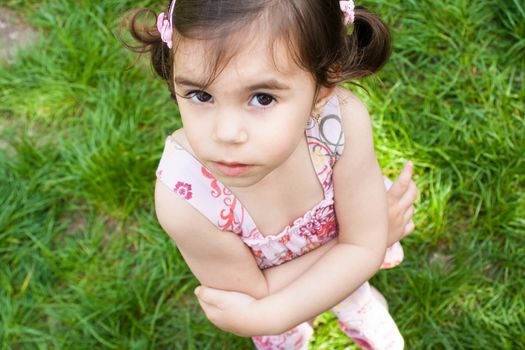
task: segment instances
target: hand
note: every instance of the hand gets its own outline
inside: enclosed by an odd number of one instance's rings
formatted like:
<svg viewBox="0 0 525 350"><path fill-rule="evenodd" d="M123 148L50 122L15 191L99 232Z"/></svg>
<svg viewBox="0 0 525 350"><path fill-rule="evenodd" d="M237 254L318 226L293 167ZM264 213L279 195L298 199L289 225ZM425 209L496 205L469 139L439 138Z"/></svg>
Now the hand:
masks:
<svg viewBox="0 0 525 350"><path fill-rule="evenodd" d="M208 287L201 286L196 288L195 293L201 306L207 317L214 325L223 330L241 336L252 336L261 331L253 329L257 324L258 319L260 315L254 309L256 299L246 294L237 292L220 290Z"/></svg>
<svg viewBox="0 0 525 350"><path fill-rule="evenodd" d="M388 214L388 247L392 245L414 231L415 225L412 219L414 212L414 202L417 197L417 188L415 183L412 179L413 171L413 163L409 161L405 165L401 173L391 187L387 192Z"/></svg>

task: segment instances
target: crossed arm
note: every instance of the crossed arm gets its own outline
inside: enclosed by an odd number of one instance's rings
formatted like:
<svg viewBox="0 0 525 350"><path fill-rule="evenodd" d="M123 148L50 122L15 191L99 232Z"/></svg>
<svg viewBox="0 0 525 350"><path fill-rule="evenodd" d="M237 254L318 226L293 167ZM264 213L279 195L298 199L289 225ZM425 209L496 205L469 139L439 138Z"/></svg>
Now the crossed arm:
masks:
<svg viewBox="0 0 525 350"><path fill-rule="evenodd" d="M414 226L411 220L415 195L415 186L411 180L411 165L405 168L386 196L375 158L371 153L371 130L369 130L369 160L375 165L372 185L376 200L367 210L372 214L379 207L380 225L373 227L375 216L363 220L363 203L368 203L370 191L360 181L368 176L362 173L362 169L367 169L365 161L354 164L351 173L363 175L359 180L341 176L334 183L336 191L336 212L338 219L352 213L340 228L340 237L326 245L282 265L262 271L258 269L251 253L238 237L215 230L206 219L163 185L156 186L155 199L157 216L165 231L176 241L180 251L191 269L203 285L195 290L201 306L209 319L221 329L240 335L248 336L281 333L335 305L376 272L383 258L388 226L388 245L392 244L413 230ZM352 192L338 192L342 187L336 183L355 183ZM360 135L353 135L350 142L345 142L345 149L357 149L353 143ZM342 207L337 199L351 197L354 201L348 201L352 207ZM388 225L385 218L388 211Z"/></svg>
<svg viewBox="0 0 525 350"><path fill-rule="evenodd" d="M184 232L190 228L179 226L188 222L194 228L212 226L200 214L191 216L195 211L161 184L157 184L156 196L157 214L164 229L176 242L189 267L202 284L197 293L201 305L211 322L224 330L246 336L261 334L281 333L290 328L285 325L271 324L272 331L260 324L253 325L248 329L246 320L239 316L247 311L244 306L258 299L263 299L286 288L300 276L304 275L316 262L338 243L335 239L311 252L286 263L263 271L259 270L250 251L238 237L227 232L218 231L210 227L206 230L195 230L186 235L179 235L178 232ZM416 187L412 179L412 165L408 163L387 193L388 211L389 216L388 247L412 232L414 228L412 217L414 210L413 203L416 197ZM188 220L172 220L174 211L187 216ZM226 259L222 252L230 251ZM265 311L279 310L272 307ZM232 321L238 325L225 324ZM245 318L250 316L245 314Z"/></svg>
<svg viewBox="0 0 525 350"><path fill-rule="evenodd" d="M352 127L345 128L347 149L359 149L359 154L344 153L334 169L335 204L339 227L339 236L336 242L316 256L305 255L302 260L296 259L283 265L264 272L269 293L266 297L257 299L241 293L227 292L206 287L197 288L196 294L203 309L210 320L218 327L236 334L248 336L281 333L309 319L334 306L376 273L383 260L387 243L387 202L383 182L374 153L368 116L352 123ZM310 258L309 264L304 262Z"/></svg>
<svg viewBox="0 0 525 350"><path fill-rule="evenodd" d="M415 227L413 220L414 208L413 204L417 196L417 189L415 184L412 179L413 167L412 163L408 162L404 167L394 184L387 190L388 216L388 235L387 246L391 246L414 231ZM332 240L326 244L306 254L281 265L266 269L262 271L267 284L267 295L272 294L284 288L304 272L337 243L337 240Z"/></svg>
<svg viewBox="0 0 525 350"><path fill-rule="evenodd" d="M327 300L329 307L323 307L320 303L317 310L308 310L301 315L291 313L295 321L282 319L285 310L292 309L293 304L280 305L277 298L268 298L270 296L287 289L291 283L307 273L309 269L338 244L337 240L333 240L309 253L294 259L284 264L267 269L262 271L265 282L266 293L252 296L236 292L219 290L203 286L199 287L196 293L202 308L211 322L221 329L243 336L251 336L263 334L279 334L299 323L316 316L338 302ZM390 246L412 232L415 228L412 219L414 208L413 204L417 195L417 189L411 178L412 174L412 163L407 163L396 181L387 193L388 213L388 241L386 245ZM325 286L330 284L320 283L316 280L314 285ZM322 288L322 298L326 298L326 289ZM301 302L297 295L290 295L295 299ZM341 279L337 278L336 285L341 283ZM294 307L303 308L302 304ZM259 304L251 304L256 302L257 297ZM251 319L250 314L257 319ZM276 323L276 319L283 322ZM306 300L317 300L309 298Z"/></svg>

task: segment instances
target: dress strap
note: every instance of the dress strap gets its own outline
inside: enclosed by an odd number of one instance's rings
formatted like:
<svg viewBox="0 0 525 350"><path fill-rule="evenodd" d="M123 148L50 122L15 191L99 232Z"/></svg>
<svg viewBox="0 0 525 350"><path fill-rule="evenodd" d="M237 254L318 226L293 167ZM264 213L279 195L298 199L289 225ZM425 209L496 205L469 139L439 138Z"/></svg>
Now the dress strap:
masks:
<svg viewBox="0 0 525 350"><path fill-rule="evenodd" d="M345 136L343 129L339 99L335 93L327 103L319 119L319 134L320 138L332 152L331 154L337 161L342 154L344 149Z"/></svg>
<svg viewBox="0 0 525 350"><path fill-rule="evenodd" d="M341 155L344 149L344 135L338 98L335 93L325 106L317 122L312 116L308 122L306 128L306 134L312 162L321 183L326 191L332 182L331 177L334 165Z"/></svg>
<svg viewBox="0 0 525 350"><path fill-rule="evenodd" d="M228 188L221 183L190 153L177 143L167 137L164 150L156 173L158 179L174 192L200 212L214 225L221 230L234 232L238 235L242 235L244 225L252 226L253 221L242 205Z"/></svg>

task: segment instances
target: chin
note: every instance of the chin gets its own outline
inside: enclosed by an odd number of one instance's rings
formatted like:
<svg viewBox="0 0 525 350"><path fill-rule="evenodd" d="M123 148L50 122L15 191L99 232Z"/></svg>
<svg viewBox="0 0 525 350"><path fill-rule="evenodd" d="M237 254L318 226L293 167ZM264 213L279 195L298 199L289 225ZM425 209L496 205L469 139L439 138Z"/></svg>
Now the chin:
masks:
<svg viewBox="0 0 525 350"><path fill-rule="evenodd" d="M262 179L261 177L253 176L231 177L219 176L221 177L217 177L221 183L228 187L237 188L246 188L254 185L258 183Z"/></svg>
<svg viewBox="0 0 525 350"><path fill-rule="evenodd" d="M214 172L213 171L213 175L223 184L227 187L236 188L245 188L250 187L258 183L265 178L269 174L261 169L256 169L259 170L253 173L240 176L227 176Z"/></svg>

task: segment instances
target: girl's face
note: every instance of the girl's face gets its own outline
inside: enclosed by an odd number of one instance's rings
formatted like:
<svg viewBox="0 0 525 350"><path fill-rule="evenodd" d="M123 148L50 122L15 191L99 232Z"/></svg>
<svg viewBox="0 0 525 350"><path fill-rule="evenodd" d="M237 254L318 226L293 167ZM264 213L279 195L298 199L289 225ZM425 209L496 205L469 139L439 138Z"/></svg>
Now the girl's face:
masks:
<svg viewBox="0 0 525 350"><path fill-rule="evenodd" d="M315 103L315 83L311 74L301 69L289 58L286 46L276 44L273 56L266 40L253 40L246 44L239 51L227 64L210 86L203 90L203 83L207 81L207 72L212 63L206 60L206 42L195 40L184 40L178 45L175 57L175 88L186 137L197 158L226 186L237 187L246 187L257 183L270 173L286 163L304 140L304 129Z"/></svg>

